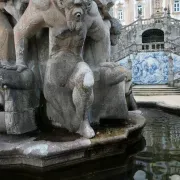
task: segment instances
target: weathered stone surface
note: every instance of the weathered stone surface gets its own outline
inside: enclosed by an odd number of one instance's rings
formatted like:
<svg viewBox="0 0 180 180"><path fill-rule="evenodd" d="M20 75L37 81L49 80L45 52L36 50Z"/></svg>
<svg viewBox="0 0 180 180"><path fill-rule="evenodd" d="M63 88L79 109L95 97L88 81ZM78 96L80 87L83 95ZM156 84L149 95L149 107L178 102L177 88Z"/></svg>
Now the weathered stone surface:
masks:
<svg viewBox="0 0 180 180"><path fill-rule="evenodd" d="M39 100L36 94L34 87L34 77L33 73L29 70L24 71L20 73L16 71L12 70L10 70L0 69L0 73L2 78L1 81L2 86L6 85L6 89L2 89L4 97L4 107L5 115L6 116L2 117L3 124L3 127L5 123L5 131L2 127L2 132L6 132L8 134L22 134L24 133L33 131L37 129L37 127L35 121L35 108L38 107L38 102Z"/></svg>
<svg viewBox="0 0 180 180"><path fill-rule="evenodd" d="M5 112L5 118L6 132L9 134L22 134L36 130L37 128L35 121L35 111L34 109L30 109L22 112Z"/></svg>
<svg viewBox="0 0 180 180"><path fill-rule="evenodd" d="M1 10L0 11L0 43L0 61L2 65L3 65L15 62L15 55L14 40L13 29L9 22L7 17L3 14Z"/></svg>
<svg viewBox="0 0 180 180"><path fill-rule="evenodd" d="M128 143L132 143L137 141L142 129L145 125L145 119L138 113L134 112L130 112L129 117L128 124L130 125L120 128L115 128L116 134L110 135L102 132L95 138L91 140L83 138L76 134L70 134L66 131L62 131L62 135L55 132L51 132L50 134L41 134L17 136L12 136L0 135L0 166L6 167L10 165L23 166L27 165L36 168L42 168L42 170L48 170L48 168L54 169L58 166L65 166L93 159L98 159L102 157L111 156L114 154L120 154L125 151L128 146Z"/></svg>
<svg viewBox="0 0 180 180"><path fill-rule="evenodd" d="M118 65L117 63L111 62L111 45L117 43L116 38L117 40L120 33L120 25L117 20L110 17L106 19L102 14L102 19L101 26L104 27L104 36L100 40L97 36L99 35L98 30L90 33L85 43L84 53L84 57L85 61L89 64L94 73L95 78L94 93L94 102L91 109L92 122L97 123L102 118L112 118L116 119L125 120L128 118L128 109L133 110L137 109L135 101L133 98L132 92L131 81L132 77L130 72L124 68ZM105 5L109 3L109 1L98 1L99 11L103 11L101 14L105 13L102 9Z"/></svg>
<svg viewBox="0 0 180 180"><path fill-rule="evenodd" d="M0 112L0 132L2 133L6 133L7 131L6 130L5 117L5 112Z"/></svg>
<svg viewBox="0 0 180 180"><path fill-rule="evenodd" d="M45 98L45 103L41 105L46 108L46 114L51 124L56 127L62 127L67 129L71 132L76 132L87 138L91 138L95 136L95 132L90 125L89 120L93 123L99 123L99 119L107 119L112 118L124 121L128 119L128 109L135 109L135 101L132 94L131 87L131 76L129 72L114 62L110 62L111 52L111 45L115 45L119 35L121 26L118 21L110 16L108 11L115 1L109 0L99 0L95 1L89 0L64 0L60 1L54 0L30 0L27 8L20 19L19 18L23 11L23 3L28 3L28 1L23 1L20 3L9 0L3 7L12 15L16 11L14 18L18 21L14 28L14 34L16 54L16 61L15 65L3 65L4 69L0 69L0 74L2 77L2 86L8 88L5 92L5 121L8 134L21 134L35 129L35 108L39 106L39 95L41 90ZM43 36L49 36L49 39L45 37L45 43L38 41ZM48 28L48 32L43 35L44 27ZM31 39L35 34L37 38ZM43 52L45 48L48 52Z"/></svg>
<svg viewBox="0 0 180 180"><path fill-rule="evenodd" d="M2 88L5 84L6 86L6 88L24 90L30 90L34 89L35 85L35 81L33 72L30 70L29 69L24 71L20 73L14 70L9 70L1 68L0 69L0 77L1 77L0 81Z"/></svg>
<svg viewBox="0 0 180 180"><path fill-rule="evenodd" d="M36 108L38 105L38 101L39 99L37 98L34 90L17 90L7 89L9 90L4 90L5 98L5 111L8 112L22 112L26 110Z"/></svg>

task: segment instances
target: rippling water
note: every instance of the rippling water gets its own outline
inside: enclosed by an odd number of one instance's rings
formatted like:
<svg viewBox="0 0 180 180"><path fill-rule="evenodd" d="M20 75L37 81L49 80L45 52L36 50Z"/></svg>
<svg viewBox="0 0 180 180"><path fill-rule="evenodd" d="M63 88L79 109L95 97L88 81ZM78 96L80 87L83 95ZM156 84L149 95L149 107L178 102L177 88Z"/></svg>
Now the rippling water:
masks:
<svg viewBox="0 0 180 180"><path fill-rule="evenodd" d="M176 180L180 180L180 117L162 111L157 109L142 109L141 110L144 116L147 120L147 124L143 131L143 135L146 141L146 145L143 151L140 152L136 155L125 160L124 156L119 156L113 157L107 160L103 160L91 163L87 163L78 165L67 170L63 170L51 172L39 175L30 174L19 172L20 173L10 174L8 170L2 174L0 171L0 180L3 176L7 180L8 177L17 177L18 180L22 179L29 180L61 180L126 180L170 180L168 179ZM137 144L138 147L134 147L132 151L138 150L138 148L142 144ZM86 173L82 174L90 167L90 171L87 175Z"/></svg>
<svg viewBox="0 0 180 180"><path fill-rule="evenodd" d="M160 110L154 109L141 109L143 113L147 120L147 124L144 130L143 134L146 140L146 146L143 152L139 153L134 160L134 168L136 172L140 169L139 174L144 174L148 180L166 180L176 178L180 180L180 166L180 117L166 113Z"/></svg>

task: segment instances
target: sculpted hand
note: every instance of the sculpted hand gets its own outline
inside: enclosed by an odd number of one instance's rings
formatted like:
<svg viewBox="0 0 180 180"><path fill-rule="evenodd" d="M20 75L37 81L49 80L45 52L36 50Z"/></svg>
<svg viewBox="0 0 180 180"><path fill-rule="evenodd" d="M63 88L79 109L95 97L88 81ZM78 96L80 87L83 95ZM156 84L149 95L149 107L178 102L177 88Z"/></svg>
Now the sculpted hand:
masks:
<svg viewBox="0 0 180 180"><path fill-rule="evenodd" d="M12 66L7 67L7 66L5 67L9 69L1 68L0 69L0 86L5 88L16 89L32 89L34 86L34 74L31 70L24 66L19 66L16 65ZM19 73L20 72L22 73Z"/></svg>
<svg viewBox="0 0 180 180"><path fill-rule="evenodd" d="M103 62L105 63L101 63L100 66L101 67L113 68L119 66L117 63L111 62Z"/></svg>
<svg viewBox="0 0 180 180"><path fill-rule="evenodd" d="M21 72L29 68L25 65L17 65L17 72Z"/></svg>
<svg viewBox="0 0 180 180"><path fill-rule="evenodd" d="M28 67L25 65L3 65L3 68L9 70L16 70L17 72L21 72L27 69Z"/></svg>
<svg viewBox="0 0 180 180"><path fill-rule="evenodd" d="M111 62L108 62L100 64L101 74L101 80L102 78L104 82L109 85L114 85L119 83L123 81L124 80L125 80L126 75L125 71L122 70L120 65L116 63Z"/></svg>

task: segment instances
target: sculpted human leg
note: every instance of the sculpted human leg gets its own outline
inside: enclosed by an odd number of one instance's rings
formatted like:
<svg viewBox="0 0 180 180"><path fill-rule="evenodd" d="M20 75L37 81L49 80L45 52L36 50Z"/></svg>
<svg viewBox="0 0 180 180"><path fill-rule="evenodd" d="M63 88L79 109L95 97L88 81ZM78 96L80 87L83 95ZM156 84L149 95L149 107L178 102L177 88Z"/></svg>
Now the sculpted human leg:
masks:
<svg viewBox="0 0 180 180"><path fill-rule="evenodd" d="M138 109L137 104L132 92L132 78L130 79L126 79L125 87L126 89L126 100L127 102L129 112L130 111L137 110Z"/></svg>
<svg viewBox="0 0 180 180"><path fill-rule="evenodd" d="M15 54L14 39L13 30L6 16L0 10L0 60L2 65L9 64L11 62L15 62Z"/></svg>
<svg viewBox="0 0 180 180"><path fill-rule="evenodd" d="M76 132L87 138L91 138L94 137L95 134L93 129L92 128L89 123L88 117L89 109L92 104L94 98L93 91L94 79L93 74L91 70L87 64L83 62L81 62L77 64L77 65L69 80L68 85L73 91L72 96L76 111L76 116L75 121L80 122L79 130Z"/></svg>

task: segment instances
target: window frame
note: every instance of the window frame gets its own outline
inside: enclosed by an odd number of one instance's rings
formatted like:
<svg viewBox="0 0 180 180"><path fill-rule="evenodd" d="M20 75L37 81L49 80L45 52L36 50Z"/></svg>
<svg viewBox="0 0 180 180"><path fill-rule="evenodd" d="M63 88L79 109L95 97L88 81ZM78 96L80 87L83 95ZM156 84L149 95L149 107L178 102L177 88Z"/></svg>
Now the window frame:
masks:
<svg viewBox="0 0 180 180"><path fill-rule="evenodd" d="M124 20L124 13L123 9L118 9L118 14L117 15L119 20L122 21Z"/></svg>
<svg viewBox="0 0 180 180"><path fill-rule="evenodd" d="M180 12L180 0L174 0L174 4L173 9L174 7L174 12Z"/></svg>
<svg viewBox="0 0 180 180"><path fill-rule="evenodd" d="M140 16L138 15L143 16L144 12L144 9L142 4L137 4L137 16ZM141 14L139 14L139 10L141 9Z"/></svg>

